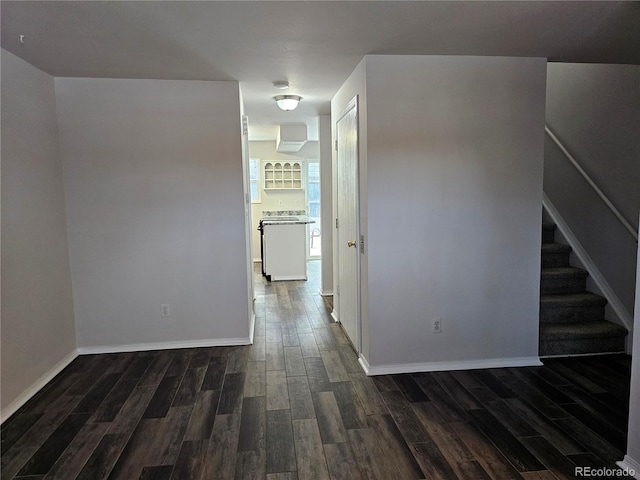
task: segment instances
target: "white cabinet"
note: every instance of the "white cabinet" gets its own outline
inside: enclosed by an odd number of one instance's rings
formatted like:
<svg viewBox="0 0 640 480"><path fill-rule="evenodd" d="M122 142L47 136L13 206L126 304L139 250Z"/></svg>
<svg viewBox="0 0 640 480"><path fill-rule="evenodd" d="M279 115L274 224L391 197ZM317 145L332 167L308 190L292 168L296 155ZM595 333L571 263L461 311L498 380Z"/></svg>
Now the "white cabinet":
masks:
<svg viewBox="0 0 640 480"><path fill-rule="evenodd" d="M303 189L302 170L301 162L265 161L263 167L264 189Z"/></svg>
<svg viewBox="0 0 640 480"><path fill-rule="evenodd" d="M307 280L306 263L306 224L302 223L290 224L264 224L263 267L264 272L272 281L285 280Z"/></svg>

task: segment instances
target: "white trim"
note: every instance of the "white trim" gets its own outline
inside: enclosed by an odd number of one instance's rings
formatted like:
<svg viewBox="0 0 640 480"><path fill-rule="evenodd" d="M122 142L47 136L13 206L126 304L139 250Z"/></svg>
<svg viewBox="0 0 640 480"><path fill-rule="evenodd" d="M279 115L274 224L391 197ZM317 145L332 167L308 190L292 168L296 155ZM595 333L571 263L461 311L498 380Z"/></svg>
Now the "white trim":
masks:
<svg viewBox="0 0 640 480"><path fill-rule="evenodd" d="M625 455L624 459L615 463L623 469L632 470L635 472L634 478L640 480L640 462L632 458L628 455Z"/></svg>
<svg viewBox="0 0 640 480"><path fill-rule="evenodd" d="M368 376L409 373L422 372L464 370L495 368L523 367L528 366L541 366L542 364L538 356L530 357L500 358L494 359L485 359L433 362L417 363L397 364L374 366L369 365L365 357L360 354L359 362L365 372Z"/></svg>
<svg viewBox="0 0 640 480"><path fill-rule="evenodd" d="M363 370L367 376L370 376L370 366L368 362L365 357L361 354L360 354L358 358L358 362Z"/></svg>
<svg viewBox="0 0 640 480"><path fill-rule="evenodd" d="M252 343L250 337L240 337L242 338L211 339L184 341L166 342L131 344L83 347L78 348L78 353L83 355L88 354L116 353L129 352L159 350L221 346L234 346L249 345Z"/></svg>
<svg viewBox="0 0 640 480"><path fill-rule="evenodd" d="M55 365L47 372L40 377L28 388L24 391L4 409L0 413L0 423L2 423L10 417L37 393L48 383L74 360L79 354L79 350L75 349L71 352Z"/></svg>
<svg viewBox="0 0 640 480"><path fill-rule="evenodd" d="M249 342L252 346L254 342L254 340L255 322L256 318L255 312L252 312L249 329ZM255 298L254 301L255 303Z"/></svg>
<svg viewBox="0 0 640 480"><path fill-rule="evenodd" d="M581 357L592 357L597 356L616 355L627 352L623 351L613 351L611 352L603 352L581 353L564 354L552 355L547 355L541 356L541 358L548 359L558 358Z"/></svg>
<svg viewBox="0 0 640 480"><path fill-rule="evenodd" d="M324 290L320 289L319 294L320 296L325 297L329 297L333 296L333 292L332 290L326 291L322 291Z"/></svg>
<svg viewBox="0 0 640 480"><path fill-rule="evenodd" d="M335 323L340 323L337 313L334 308L334 310L332 310L331 314L330 314Z"/></svg>
<svg viewBox="0 0 640 480"><path fill-rule="evenodd" d="M546 194L543 192L543 206L566 240L572 248L573 252L589 273L589 277L594 281L600 292L606 299L621 323L631 333L633 329L633 317L629 312L607 281L587 252L553 204Z"/></svg>

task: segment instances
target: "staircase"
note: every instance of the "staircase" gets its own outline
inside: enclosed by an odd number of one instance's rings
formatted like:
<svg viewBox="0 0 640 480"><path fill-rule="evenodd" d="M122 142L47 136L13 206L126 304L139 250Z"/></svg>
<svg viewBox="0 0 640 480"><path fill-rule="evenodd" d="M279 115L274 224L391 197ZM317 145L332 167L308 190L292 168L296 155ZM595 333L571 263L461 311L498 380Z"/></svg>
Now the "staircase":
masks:
<svg viewBox="0 0 640 480"><path fill-rule="evenodd" d="M625 352L625 338L628 332L625 327L604 320L606 299L599 295L586 291L586 279L588 274L585 270L569 266L569 256L572 250L570 246L554 242L556 224L543 222L542 229L542 248L539 352L539 356L562 356L582 354Z"/></svg>

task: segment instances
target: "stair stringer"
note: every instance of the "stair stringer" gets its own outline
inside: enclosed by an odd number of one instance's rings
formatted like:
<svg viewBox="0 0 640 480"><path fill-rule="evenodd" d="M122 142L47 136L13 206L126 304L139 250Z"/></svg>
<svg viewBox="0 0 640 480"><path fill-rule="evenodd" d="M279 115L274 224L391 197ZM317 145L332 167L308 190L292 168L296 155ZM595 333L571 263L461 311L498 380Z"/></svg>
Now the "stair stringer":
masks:
<svg viewBox="0 0 640 480"><path fill-rule="evenodd" d="M565 243L569 245L573 250L571 255L575 257L577 265L590 273L587 279L587 285L588 289L606 298L608 302L605 308L605 317L610 321L626 328L629 332L626 338L625 349L627 353L632 352L632 336L634 322L633 316L627 309L605 278L578 239L545 193L543 191L543 196L542 203L546 213L556 225L557 229L556 233L560 235Z"/></svg>

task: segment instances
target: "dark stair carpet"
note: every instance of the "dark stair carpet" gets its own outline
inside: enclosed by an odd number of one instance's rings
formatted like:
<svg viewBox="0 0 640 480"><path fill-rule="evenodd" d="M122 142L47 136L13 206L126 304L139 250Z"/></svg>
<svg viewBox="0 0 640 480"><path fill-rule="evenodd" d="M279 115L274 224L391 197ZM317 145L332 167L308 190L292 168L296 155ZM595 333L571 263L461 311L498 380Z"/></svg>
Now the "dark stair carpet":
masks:
<svg viewBox="0 0 640 480"><path fill-rule="evenodd" d="M542 229L542 243L539 352L540 356L548 356L624 352L625 348L625 338L628 333L624 327L605 320L605 311L606 299L599 295L586 291L586 280L588 272L570 265L571 246L555 242L556 224L543 222Z"/></svg>

